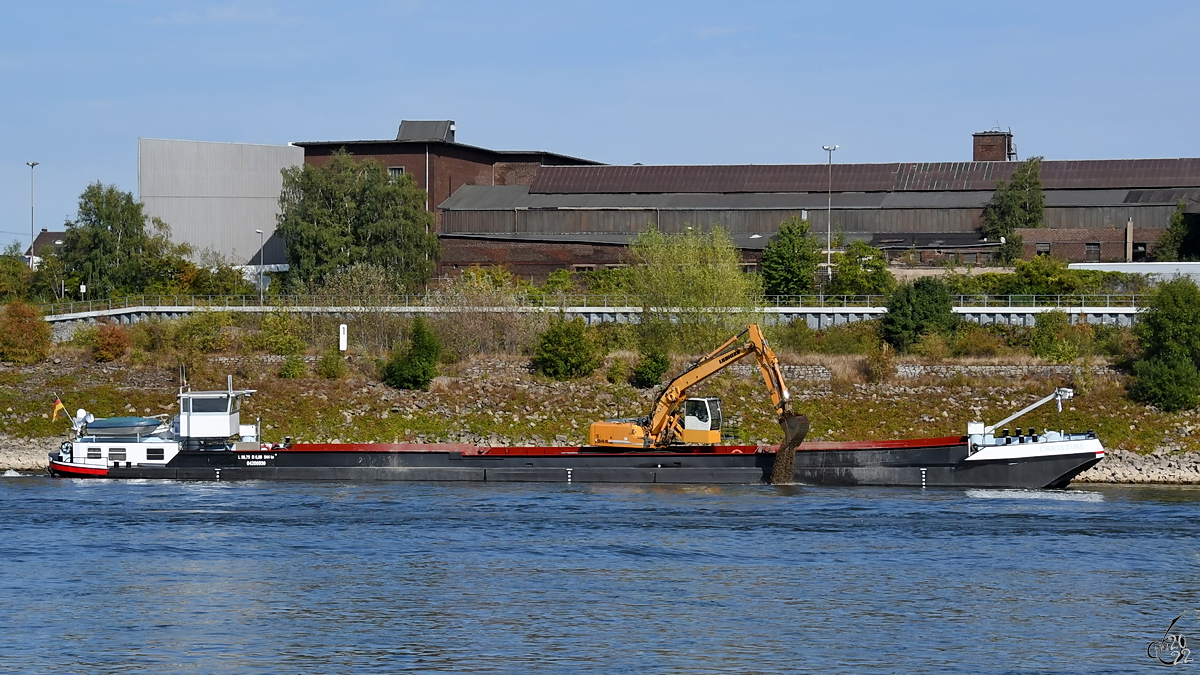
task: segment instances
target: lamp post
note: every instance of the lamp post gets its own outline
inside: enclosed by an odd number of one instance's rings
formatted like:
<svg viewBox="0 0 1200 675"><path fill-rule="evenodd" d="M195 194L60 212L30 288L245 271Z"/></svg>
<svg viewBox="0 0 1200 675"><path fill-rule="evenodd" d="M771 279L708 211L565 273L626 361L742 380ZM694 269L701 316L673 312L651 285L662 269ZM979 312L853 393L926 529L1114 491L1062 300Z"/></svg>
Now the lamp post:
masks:
<svg viewBox="0 0 1200 675"><path fill-rule="evenodd" d="M258 274L258 285L260 305L261 307L263 303L263 258L264 236L264 231L260 229L256 229L255 232L260 236L260 244Z"/></svg>
<svg viewBox="0 0 1200 675"><path fill-rule="evenodd" d="M33 262L34 254L33 248L36 237L36 233L34 211L35 197L34 186L34 168L40 163L35 161L25 163L31 168L31 238L29 264L31 270L35 267Z"/></svg>
<svg viewBox="0 0 1200 675"><path fill-rule="evenodd" d="M827 151L828 155L828 175L829 177L827 199L827 279L832 280L831 253L832 248L831 225L832 222L831 215L832 175L832 152L838 149L841 146L835 145L830 146L823 146L823 150Z"/></svg>

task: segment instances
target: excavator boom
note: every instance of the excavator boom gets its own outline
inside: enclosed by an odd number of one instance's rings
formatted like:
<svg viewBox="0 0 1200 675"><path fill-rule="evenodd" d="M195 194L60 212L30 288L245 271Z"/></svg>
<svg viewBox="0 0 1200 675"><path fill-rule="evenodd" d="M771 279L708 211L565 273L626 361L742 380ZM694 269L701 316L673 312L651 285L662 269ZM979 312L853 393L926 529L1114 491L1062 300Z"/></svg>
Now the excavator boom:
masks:
<svg viewBox="0 0 1200 675"><path fill-rule="evenodd" d="M790 475L795 448L801 443L808 430L808 418L790 411L790 396L777 358L757 324L750 324L745 331L731 338L698 361L668 384L656 400L648 419L627 419L593 423L590 435L592 444L620 446L640 445L651 448L660 448L688 440L688 435L697 433L682 429L680 407L685 400L689 389L747 356L754 355L784 432L784 440L776 460L776 473L781 472L780 459L785 458L786 472ZM779 480L790 479L781 475Z"/></svg>

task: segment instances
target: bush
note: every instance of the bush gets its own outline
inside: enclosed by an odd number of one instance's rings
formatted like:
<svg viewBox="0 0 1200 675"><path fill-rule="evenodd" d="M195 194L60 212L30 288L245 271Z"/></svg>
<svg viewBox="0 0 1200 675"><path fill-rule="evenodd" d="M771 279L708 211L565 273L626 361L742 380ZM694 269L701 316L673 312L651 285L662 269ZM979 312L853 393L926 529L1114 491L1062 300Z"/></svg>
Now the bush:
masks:
<svg viewBox="0 0 1200 675"><path fill-rule="evenodd" d="M124 356L131 344L129 333L122 325L113 322L105 321L98 324L96 328L95 345L93 349L93 358L98 362L106 362L118 360Z"/></svg>
<svg viewBox="0 0 1200 675"><path fill-rule="evenodd" d="M181 352L209 353L223 350L229 346L229 339L223 329L232 324L232 318L228 313L203 311L194 314L178 322L172 340L176 349Z"/></svg>
<svg viewBox="0 0 1200 675"><path fill-rule="evenodd" d="M134 323L128 330L132 346L136 349L146 352L161 352L166 350L172 342L174 331L173 323L156 319Z"/></svg>
<svg viewBox="0 0 1200 675"><path fill-rule="evenodd" d="M875 383L885 382L891 379L895 373L894 352L887 343L882 343L877 348L867 355L865 363L865 372L868 382Z"/></svg>
<svg viewBox="0 0 1200 675"><path fill-rule="evenodd" d="M339 379L345 375L346 369L346 363L344 358L338 349L333 348L323 353L317 364L316 371L318 375L327 379Z"/></svg>
<svg viewBox="0 0 1200 675"><path fill-rule="evenodd" d="M878 349L880 340L879 335L879 325L873 321L858 321L852 323L834 326L818 332L817 352L828 354L855 355L864 355L869 354Z"/></svg>
<svg viewBox="0 0 1200 675"><path fill-rule="evenodd" d="M605 371L605 379L611 384L620 384L626 382L630 376L630 371L629 364L623 359L615 359Z"/></svg>
<svg viewBox="0 0 1200 675"><path fill-rule="evenodd" d="M783 326L769 326L767 329L771 343L780 348L802 354L817 351L817 334L808 326L806 318L795 319Z"/></svg>
<svg viewBox="0 0 1200 675"><path fill-rule="evenodd" d="M553 379L563 381L587 376L594 372L600 361L598 350L586 332L586 327L582 319L578 317L570 321L559 318L555 319L538 340L533 361L534 367L542 374Z"/></svg>
<svg viewBox="0 0 1200 675"><path fill-rule="evenodd" d="M1094 327L1095 345L1098 353L1116 360L1128 362L1134 358L1141 349L1131 329L1118 326L1100 324Z"/></svg>
<svg viewBox="0 0 1200 675"><path fill-rule="evenodd" d="M921 336L917 342L910 347L910 351L915 354L926 358L940 360L950 357L951 349L946 339L943 335L935 333L931 333Z"/></svg>
<svg viewBox="0 0 1200 675"><path fill-rule="evenodd" d="M282 312L274 312L263 317L258 333L249 341L251 348L277 355L289 355L301 353L307 345L300 335L301 327L293 315Z"/></svg>
<svg viewBox="0 0 1200 675"><path fill-rule="evenodd" d="M899 287L892 295L888 303L887 312L881 320L880 333L885 340L899 351L907 351L924 335L931 333L947 333L958 322L952 311L951 297L943 281L929 277L923 277L912 284Z"/></svg>
<svg viewBox="0 0 1200 675"><path fill-rule="evenodd" d="M51 329L37 309L21 301L15 301L6 306L0 322L0 360L11 362L18 365L29 365L46 359L49 355L51 344Z"/></svg>
<svg viewBox="0 0 1200 675"><path fill-rule="evenodd" d="M632 371L631 384L639 388L651 388L660 384L663 377L671 366L668 356L660 351L651 353L643 353Z"/></svg>
<svg viewBox="0 0 1200 675"><path fill-rule="evenodd" d="M1190 359L1177 354L1136 361L1134 365L1134 381L1130 390L1130 396L1135 400L1154 405L1163 410L1171 412L1196 407L1200 393L1200 374Z"/></svg>
<svg viewBox="0 0 1200 675"><path fill-rule="evenodd" d="M410 344L407 350L395 352L383 368L383 381L394 388L417 390L427 390L433 378L437 376L437 367L442 351L441 343L424 318L418 317L413 322L410 334Z"/></svg>
<svg viewBox="0 0 1200 675"><path fill-rule="evenodd" d="M1006 351L1004 340L997 335L976 324L969 324L960 329L952 344L950 351L955 357L992 357L1000 355Z"/></svg>
<svg viewBox="0 0 1200 675"><path fill-rule="evenodd" d="M297 379L303 377L307 372L307 366L303 358L298 355L288 355L285 359L278 373L279 377L286 379Z"/></svg>

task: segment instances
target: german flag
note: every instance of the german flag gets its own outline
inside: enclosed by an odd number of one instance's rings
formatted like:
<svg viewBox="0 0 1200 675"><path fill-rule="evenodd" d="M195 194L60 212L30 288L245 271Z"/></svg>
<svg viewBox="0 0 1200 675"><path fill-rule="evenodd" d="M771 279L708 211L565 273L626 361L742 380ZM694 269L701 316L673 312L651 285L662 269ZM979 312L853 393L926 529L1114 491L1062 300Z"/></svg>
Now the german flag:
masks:
<svg viewBox="0 0 1200 675"><path fill-rule="evenodd" d="M61 411L64 417L70 417L67 412L64 406L59 397L56 396L52 417L52 421L56 420L58 415Z"/></svg>

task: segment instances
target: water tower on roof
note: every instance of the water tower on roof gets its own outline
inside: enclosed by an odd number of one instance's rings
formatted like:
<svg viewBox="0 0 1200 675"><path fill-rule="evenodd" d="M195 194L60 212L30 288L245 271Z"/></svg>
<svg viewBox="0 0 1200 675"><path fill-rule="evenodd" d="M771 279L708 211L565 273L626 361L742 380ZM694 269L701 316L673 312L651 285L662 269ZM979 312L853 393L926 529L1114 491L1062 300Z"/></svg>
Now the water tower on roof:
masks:
<svg viewBox="0 0 1200 675"><path fill-rule="evenodd" d="M973 134L973 161L1015 161L1017 157L1011 131L996 130L980 132Z"/></svg>

